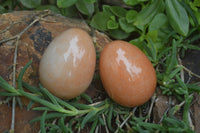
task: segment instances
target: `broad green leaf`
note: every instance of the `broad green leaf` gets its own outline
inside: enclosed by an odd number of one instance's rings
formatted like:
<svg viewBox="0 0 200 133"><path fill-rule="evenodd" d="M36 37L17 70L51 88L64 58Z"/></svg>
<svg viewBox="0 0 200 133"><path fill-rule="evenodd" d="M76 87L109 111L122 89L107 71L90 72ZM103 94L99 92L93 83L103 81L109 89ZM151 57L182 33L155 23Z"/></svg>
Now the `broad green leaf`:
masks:
<svg viewBox="0 0 200 133"><path fill-rule="evenodd" d="M193 4L198 7L200 7L200 0L194 0Z"/></svg>
<svg viewBox="0 0 200 133"><path fill-rule="evenodd" d="M182 6L184 7L188 14L189 18L189 20L192 26L194 26L198 27L199 24L198 23L197 16L195 16L195 11L192 10L190 6L186 3L187 2L182 0L181 3ZM199 12L198 10L197 12Z"/></svg>
<svg viewBox="0 0 200 133"><path fill-rule="evenodd" d="M62 8L61 10L61 14L64 16L70 17L74 17L78 16L78 11L76 7L75 6L75 5L65 8Z"/></svg>
<svg viewBox="0 0 200 133"><path fill-rule="evenodd" d="M166 15L162 13L160 13L156 15L151 22L149 26L149 32L152 31L160 29L162 27L167 24L168 20Z"/></svg>
<svg viewBox="0 0 200 133"><path fill-rule="evenodd" d="M151 38L152 41L155 42L157 41L158 31L159 30L155 30L151 31L146 34L146 38L149 39L147 38Z"/></svg>
<svg viewBox="0 0 200 133"><path fill-rule="evenodd" d="M103 5L103 12L105 12L111 15L111 16L115 16L114 15L110 9L111 6L107 5Z"/></svg>
<svg viewBox="0 0 200 133"><path fill-rule="evenodd" d="M43 5L38 7L37 6L36 10L44 10L48 9L54 12L54 13L58 13L59 15L60 11L56 6L52 5Z"/></svg>
<svg viewBox="0 0 200 133"><path fill-rule="evenodd" d="M134 10L130 10L128 11L127 11L126 15L126 19L128 23L130 23L134 22L134 21L136 17L138 12Z"/></svg>
<svg viewBox="0 0 200 133"><path fill-rule="evenodd" d="M92 3L87 3L83 0L79 0L76 2L76 6L77 8L82 14L90 16L94 13L94 4Z"/></svg>
<svg viewBox="0 0 200 133"><path fill-rule="evenodd" d="M128 33L130 33L136 30L136 29L132 23L128 23L125 18L120 18L119 21L120 26L122 30Z"/></svg>
<svg viewBox="0 0 200 133"><path fill-rule="evenodd" d="M94 3L98 0L82 0L88 3Z"/></svg>
<svg viewBox="0 0 200 133"><path fill-rule="evenodd" d="M149 23L154 17L154 16L162 10L163 10L164 6L163 8L164 5L163 0L154 0L151 4L143 9L137 14L136 21L133 23L136 25L145 25Z"/></svg>
<svg viewBox="0 0 200 133"><path fill-rule="evenodd" d="M110 9L114 15L116 15L118 17L125 17L126 15L127 10L119 6L111 6Z"/></svg>
<svg viewBox="0 0 200 133"><path fill-rule="evenodd" d="M107 23L110 18L110 15L108 13L104 12L97 12L99 13L95 14L91 21L90 25L95 28L102 31L106 31L107 29Z"/></svg>
<svg viewBox="0 0 200 133"><path fill-rule="evenodd" d="M119 25L116 21L112 20L109 20L107 23L107 28L110 29L118 29Z"/></svg>
<svg viewBox="0 0 200 133"><path fill-rule="evenodd" d="M113 38L118 39L124 39L128 38L130 34L123 31L124 30L118 29L114 29L116 30L109 30L109 33Z"/></svg>
<svg viewBox="0 0 200 133"><path fill-rule="evenodd" d="M185 9L179 2L178 0L167 0L165 1L166 7L166 11L169 22L173 29L178 33L184 36L186 36L188 34L189 28L189 18Z"/></svg>
<svg viewBox="0 0 200 133"><path fill-rule="evenodd" d="M12 0L5 0L7 1L3 1L2 5L0 0L0 4L3 8L4 7L8 10L13 10L13 4Z"/></svg>
<svg viewBox="0 0 200 133"><path fill-rule="evenodd" d="M20 0L21 3L24 7L29 8L36 8L41 5L41 0Z"/></svg>
<svg viewBox="0 0 200 133"><path fill-rule="evenodd" d="M144 2L149 0L122 0L128 5L133 6L141 2Z"/></svg>
<svg viewBox="0 0 200 133"><path fill-rule="evenodd" d="M7 11L4 7L0 5L0 14L7 12Z"/></svg>
<svg viewBox="0 0 200 133"><path fill-rule="evenodd" d="M78 1L76 0L57 0L57 6L60 8L65 8L69 7L73 5Z"/></svg>

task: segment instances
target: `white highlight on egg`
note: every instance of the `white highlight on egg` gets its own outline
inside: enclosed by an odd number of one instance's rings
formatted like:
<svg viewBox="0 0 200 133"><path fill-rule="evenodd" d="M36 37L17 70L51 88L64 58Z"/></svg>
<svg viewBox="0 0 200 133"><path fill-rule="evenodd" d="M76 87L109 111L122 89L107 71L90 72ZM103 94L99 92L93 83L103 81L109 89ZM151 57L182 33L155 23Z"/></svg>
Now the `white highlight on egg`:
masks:
<svg viewBox="0 0 200 133"><path fill-rule="evenodd" d="M63 56L64 56L65 63L66 62L67 62L70 55L72 54L73 58L73 66L76 67L77 66L76 61L78 58L80 60L83 56L85 52L85 50L84 49L80 49L80 46L79 48L77 44L78 40L78 37L76 36L72 38L69 43L69 47L67 51L65 52Z"/></svg>
<svg viewBox="0 0 200 133"><path fill-rule="evenodd" d="M122 61L126 67L126 69L131 76L133 80L134 73L135 74L137 75L142 72L142 69L134 65L132 65L124 55L125 55L125 51L123 51L120 47L117 51L118 57L117 56L116 60L119 65L120 61ZM129 80L130 82L130 79Z"/></svg>

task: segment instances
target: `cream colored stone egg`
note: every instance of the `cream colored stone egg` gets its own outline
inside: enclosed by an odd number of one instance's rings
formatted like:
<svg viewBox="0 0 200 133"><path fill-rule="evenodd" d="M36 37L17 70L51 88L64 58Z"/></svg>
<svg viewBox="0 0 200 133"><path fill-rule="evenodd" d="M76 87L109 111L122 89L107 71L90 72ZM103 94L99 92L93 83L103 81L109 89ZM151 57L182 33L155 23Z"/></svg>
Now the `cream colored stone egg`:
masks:
<svg viewBox="0 0 200 133"><path fill-rule="evenodd" d="M58 97L65 99L70 99L78 96L86 90L92 81L95 69L96 59L96 54L94 45L91 38L88 33L81 29L76 28L72 28L65 31L55 38L49 45L45 51L40 62L39 70L40 80L41 84L53 94Z"/></svg>

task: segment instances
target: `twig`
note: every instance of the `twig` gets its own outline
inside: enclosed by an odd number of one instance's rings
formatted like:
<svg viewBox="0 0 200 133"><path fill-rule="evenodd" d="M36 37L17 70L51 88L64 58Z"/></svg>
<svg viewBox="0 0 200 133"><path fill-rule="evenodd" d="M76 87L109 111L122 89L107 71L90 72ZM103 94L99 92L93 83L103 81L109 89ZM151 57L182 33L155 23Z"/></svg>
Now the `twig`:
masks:
<svg viewBox="0 0 200 133"><path fill-rule="evenodd" d="M130 112L127 118L125 119L123 119L125 118L120 115L123 120L122 124L120 126L121 129L125 124L129 129L130 127L127 122L129 119L133 114L133 112Z"/></svg>
<svg viewBox="0 0 200 133"><path fill-rule="evenodd" d="M156 97L156 93L154 93L153 98L152 96L150 108L148 112L148 114L149 118L148 116L145 120L146 123L150 117L151 113L152 113L153 106L155 102Z"/></svg>
<svg viewBox="0 0 200 133"><path fill-rule="evenodd" d="M119 113L118 115L117 113L116 120L117 121L118 121L117 123L117 127L119 127L120 127L120 126ZM116 131L113 133L118 133L118 130L120 129L117 128Z"/></svg>
<svg viewBox="0 0 200 133"><path fill-rule="evenodd" d="M105 116L106 115L102 114L102 117L105 124L106 133L109 133L109 131L106 123Z"/></svg>
<svg viewBox="0 0 200 133"><path fill-rule="evenodd" d="M44 14L37 18L23 30L23 31L16 35L6 39L1 40L0 43L0 44L5 42L19 38L20 39L23 34L33 25L37 22L41 20L45 20L42 18L45 17L49 15L49 12L45 13L47 14Z"/></svg>
<svg viewBox="0 0 200 133"><path fill-rule="evenodd" d="M16 41L15 46L14 58L13 63L13 80L12 84L15 89L16 87L16 82L15 84L16 78L16 62L17 58L18 44L20 37L21 36L19 36ZM15 121L15 111L16 99L17 98L13 97L12 106L12 117L11 124L11 128L10 132L13 132L14 133Z"/></svg>
<svg viewBox="0 0 200 133"><path fill-rule="evenodd" d="M192 72L184 66L182 64L182 62L179 56L178 55L179 66L181 66L184 68L180 70L182 71L180 71L181 73L181 79L184 83L184 71L185 69L189 74L190 75L192 75L197 77L200 78L200 76ZM190 113L188 110L188 118L190 125L191 128L194 129L194 126L191 119ZM193 95L193 94L192 93L192 95ZM183 70L183 69L184 69L184 70Z"/></svg>
<svg viewBox="0 0 200 133"><path fill-rule="evenodd" d="M180 77L181 75L181 79L184 83L185 80L184 79L184 70L182 69L180 70L181 74ZM178 54L178 61L181 66L182 66L182 62Z"/></svg>
<svg viewBox="0 0 200 133"><path fill-rule="evenodd" d="M184 67L182 68L190 74L188 75L192 75L198 78L200 78L200 75L194 73L190 70L184 66L182 65L177 65L180 67Z"/></svg>
<svg viewBox="0 0 200 133"><path fill-rule="evenodd" d="M0 31L0 35L1 34L7 31L11 28L16 24L21 23L23 21L18 21L13 23L8 27L7 27L3 30Z"/></svg>

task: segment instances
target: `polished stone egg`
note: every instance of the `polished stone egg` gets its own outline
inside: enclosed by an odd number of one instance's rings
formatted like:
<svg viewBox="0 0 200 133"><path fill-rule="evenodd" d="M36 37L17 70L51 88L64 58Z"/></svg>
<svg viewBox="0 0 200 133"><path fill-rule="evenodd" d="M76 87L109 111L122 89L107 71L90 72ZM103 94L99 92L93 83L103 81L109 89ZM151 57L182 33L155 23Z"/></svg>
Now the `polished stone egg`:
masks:
<svg viewBox="0 0 200 133"><path fill-rule="evenodd" d="M155 90L157 82L155 70L152 64L148 58L140 49L133 45L129 43L124 41L120 41L116 40L106 45L103 50L100 56L100 60L99 64L100 74L101 80L104 87L109 96L116 102L124 106L129 107L133 107L141 105L148 101L152 96Z"/></svg>
<svg viewBox="0 0 200 133"><path fill-rule="evenodd" d="M81 29L76 28L72 28L65 31L56 37L49 45L45 51L42 57L40 62L39 71L40 81L43 86L47 89L54 95L61 98L66 99L70 99L78 96L86 90L92 81L95 69L96 59L96 54L94 45L92 40L88 33Z"/></svg>

